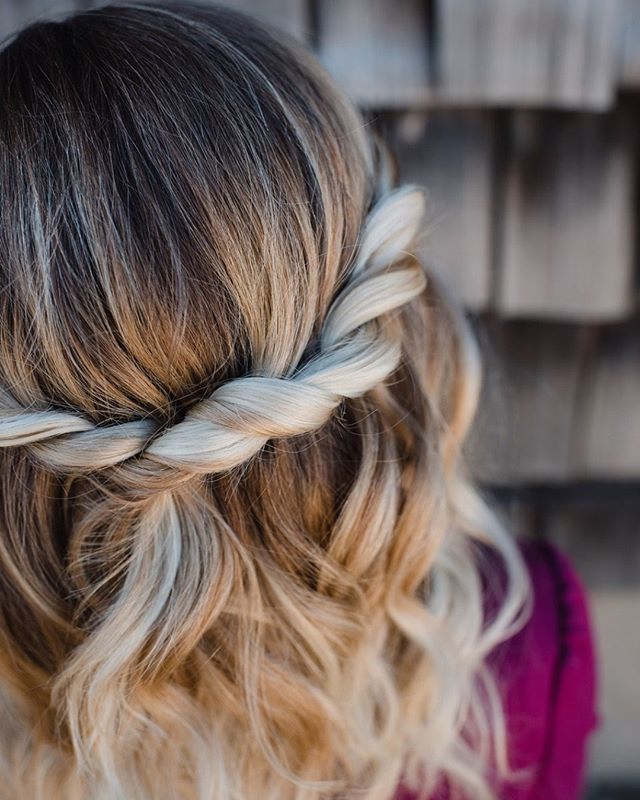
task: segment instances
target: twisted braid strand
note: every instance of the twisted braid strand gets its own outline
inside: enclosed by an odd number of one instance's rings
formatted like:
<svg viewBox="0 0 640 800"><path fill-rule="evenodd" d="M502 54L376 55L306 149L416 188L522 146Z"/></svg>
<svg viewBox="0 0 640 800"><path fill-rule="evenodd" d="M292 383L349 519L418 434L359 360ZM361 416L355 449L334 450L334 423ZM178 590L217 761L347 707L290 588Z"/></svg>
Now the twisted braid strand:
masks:
<svg viewBox="0 0 640 800"><path fill-rule="evenodd" d="M380 323L378 318L410 301L424 290L427 279L418 260L398 269L388 269L407 255L421 223L424 208L421 190L408 186L389 192L376 202L365 223L357 255L347 281L329 309L321 331L319 353L290 378L248 375L226 382L187 413L184 419L154 437L156 426L151 420L138 420L102 428L76 414L57 410L28 411L7 405L0 414L0 447L28 445L39 459L58 471L107 468L136 457L136 472L169 467L191 473L215 473L234 468L258 452L270 439L293 436L313 431L323 425L343 399L361 396L392 373L401 359L401 342Z"/></svg>

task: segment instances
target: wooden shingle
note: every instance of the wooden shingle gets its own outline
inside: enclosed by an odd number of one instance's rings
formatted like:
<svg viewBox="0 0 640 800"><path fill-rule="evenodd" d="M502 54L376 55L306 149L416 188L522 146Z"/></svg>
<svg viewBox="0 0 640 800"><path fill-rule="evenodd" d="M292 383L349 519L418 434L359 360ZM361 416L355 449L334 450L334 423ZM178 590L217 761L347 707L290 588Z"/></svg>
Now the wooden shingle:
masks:
<svg viewBox="0 0 640 800"><path fill-rule="evenodd" d="M612 104L615 91L618 33L616 0L466 0L448 0L437 3L438 60L436 78L437 93L443 100L477 104L540 105L579 108L604 108Z"/></svg>
<svg viewBox="0 0 640 800"><path fill-rule="evenodd" d="M397 118L393 130L392 141L399 163L401 180L422 184L427 189L428 205L427 233L423 240L422 257L441 277L450 290L472 310L486 309L490 298L491 264L493 117L490 112L433 110L422 114L418 112Z"/></svg>
<svg viewBox="0 0 640 800"><path fill-rule="evenodd" d="M499 218L501 233L497 308L506 316L552 318L599 321L621 319L629 313L634 303L632 292L635 223L634 196L635 146L632 126L623 108L610 115L517 112L514 116L505 176L504 205Z"/></svg>
<svg viewBox="0 0 640 800"><path fill-rule="evenodd" d="M575 470L586 477L597 478L640 479L640 320L634 320L623 326L613 326L601 332L598 344L593 352L578 400L579 404L573 436L573 458Z"/></svg>
<svg viewBox="0 0 640 800"><path fill-rule="evenodd" d="M427 21L423 3L418 0L395 0L392 4L386 0L328 0L318 4L317 54L328 70L353 100L366 107L401 108L425 104L429 94L429 48L427 36Z"/></svg>
<svg viewBox="0 0 640 800"><path fill-rule="evenodd" d="M483 321L478 329L484 365L484 378L478 413L466 448L470 465L477 477L485 483L497 485L562 482L574 478L571 461L571 436L576 396L589 332L581 326L563 324L507 323L492 319Z"/></svg>

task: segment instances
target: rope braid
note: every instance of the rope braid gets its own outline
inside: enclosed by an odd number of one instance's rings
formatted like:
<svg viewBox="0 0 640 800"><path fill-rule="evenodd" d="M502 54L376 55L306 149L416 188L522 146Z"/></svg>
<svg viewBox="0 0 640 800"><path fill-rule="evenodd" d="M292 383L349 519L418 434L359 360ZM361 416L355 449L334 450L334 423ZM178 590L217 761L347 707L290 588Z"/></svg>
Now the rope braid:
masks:
<svg viewBox="0 0 640 800"><path fill-rule="evenodd" d="M94 483L98 495L79 500L69 552L70 564L76 565L68 578L77 597L70 631L74 642L50 687L50 709L55 712L55 727L71 745L79 769L116 782L106 790L109 797L122 797L121 771L113 761L111 742L118 741L131 753L145 741L145 699L135 691L142 674L150 681L157 670L181 664L227 605L237 569L233 532L220 518L210 518L199 494L180 490L196 474L223 472L239 465L258 452L269 439L311 432L327 421L342 399L359 397L388 377L399 364L402 350L398 327L382 317L420 294L427 284L424 268L410 253L423 218L424 200L422 190L407 186L378 195L363 225L354 261L345 283L330 306L320 332L318 353L289 377L242 376L223 384L172 426L159 431L156 423L147 419L100 427L79 415L58 410L23 410L7 399L0 417L0 447L24 446L53 472L71 477L112 467ZM93 541L101 541L99 559L108 574L122 575L122 582L107 601L100 583L83 571L97 556L86 550ZM181 707L167 724L183 728L196 712ZM260 745L276 770L283 770L262 731ZM194 574L216 591L200 592ZM247 632L242 641L256 641L257 632ZM202 530L188 520L203 517ZM257 677L247 673L243 679L251 684ZM148 579L150 575L162 575L162 581ZM100 719L99 731L91 721ZM201 748L211 753L211 743ZM170 602L179 593L181 602Z"/></svg>
<svg viewBox="0 0 640 800"><path fill-rule="evenodd" d="M418 231L423 213L423 195L418 188L406 186L383 195L375 204L364 225L357 256L348 280L330 307L321 331L319 353L289 378L248 375L226 382L187 413L186 417L154 437L157 428L152 420L136 420L102 428L76 414L55 410L30 411L5 406L0 415L0 447L28 446L37 459L57 471L97 470L118 465L131 474L132 482L152 489L158 469L169 468L189 474L222 472L239 465L259 451L268 440L310 432L324 424L343 399L362 396L394 371L401 357L401 341L378 319L422 293L427 281L422 267L417 259L399 269L388 269L405 256Z"/></svg>
<svg viewBox="0 0 640 800"><path fill-rule="evenodd" d="M0 177L5 190L0 208L0 492L0 695L5 711L0 736L0 800L326 800L347 797L388 800L405 774L408 787L432 794L441 775L456 794L491 800L489 748L506 763L506 737L496 693L481 658L512 631L526 586L518 552L467 477L461 452L477 403L481 365L464 318L414 251L424 215L424 190L402 185L394 155L304 47L223 6L162 2L92 8L59 23L30 26L0 52ZM509 582L504 601L485 629L479 544L502 556Z"/></svg>

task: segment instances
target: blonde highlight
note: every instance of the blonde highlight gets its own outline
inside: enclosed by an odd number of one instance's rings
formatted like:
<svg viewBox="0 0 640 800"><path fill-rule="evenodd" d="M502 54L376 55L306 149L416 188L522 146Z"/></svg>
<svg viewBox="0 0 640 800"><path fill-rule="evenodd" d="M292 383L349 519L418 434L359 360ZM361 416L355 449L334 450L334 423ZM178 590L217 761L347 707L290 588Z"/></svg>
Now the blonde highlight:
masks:
<svg viewBox="0 0 640 800"><path fill-rule="evenodd" d="M1 687L7 718L0 741L1 796L54 800L157 798L301 800L344 797L390 798L401 776L428 796L442 776L474 799L492 798L488 764L509 771L498 688L484 661L489 651L521 625L527 586L518 550L466 475L460 452L477 406L480 364L466 320L414 255L424 213L421 189L396 185L383 148L304 48L227 9L158 4L113 6L28 28L1 52L0 168L6 191L0 237L0 421ZM489 621L483 614L481 548L498 553L507 579L501 606Z"/></svg>

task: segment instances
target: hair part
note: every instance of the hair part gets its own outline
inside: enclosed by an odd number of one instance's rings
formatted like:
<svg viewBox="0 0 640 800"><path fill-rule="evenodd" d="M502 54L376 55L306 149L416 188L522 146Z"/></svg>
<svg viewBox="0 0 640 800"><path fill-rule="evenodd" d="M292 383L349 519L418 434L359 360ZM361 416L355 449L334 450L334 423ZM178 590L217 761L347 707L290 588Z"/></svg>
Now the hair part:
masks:
<svg viewBox="0 0 640 800"><path fill-rule="evenodd" d="M111 6L26 28L0 54L0 281L0 473L3 501L0 507L0 674L6 711L0 742L0 771L7 798L159 798L301 800L350 794L377 800L390 797L400 777L428 795L442 777L479 800L493 797L487 764L508 770L498 687L484 664L487 653L521 624L527 580L515 546L466 476L460 453L478 401L479 358L464 317L414 256L422 218L421 192L395 183L381 143L304 48L233 11L185 4ZM482 548L497 552L507 576L502 604L489 620L482 614Z"/></svg>

